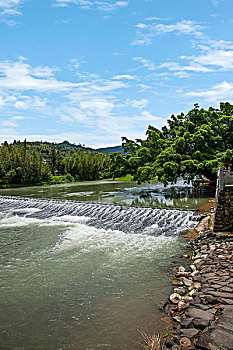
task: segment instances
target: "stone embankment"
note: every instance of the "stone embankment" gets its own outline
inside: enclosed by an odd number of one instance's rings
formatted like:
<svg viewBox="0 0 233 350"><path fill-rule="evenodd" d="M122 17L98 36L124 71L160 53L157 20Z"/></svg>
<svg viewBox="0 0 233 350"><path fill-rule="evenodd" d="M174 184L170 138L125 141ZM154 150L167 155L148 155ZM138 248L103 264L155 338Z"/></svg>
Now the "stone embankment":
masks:
<svg viewBox="0 0 233 350"><path fill-rule="evenodd" d="M165 349L180 350L190 350L194 349L211 350L228 350L233 349L233 246L233 235L208 232L201 238L196 239L192 245L192 254L186 257L190 263L188 269L180 266L173 281L174 287L174 291L170 296L170 301L166 304L165 309L171 316L174 322L174 331L171 336L165 339Z"/></svg>

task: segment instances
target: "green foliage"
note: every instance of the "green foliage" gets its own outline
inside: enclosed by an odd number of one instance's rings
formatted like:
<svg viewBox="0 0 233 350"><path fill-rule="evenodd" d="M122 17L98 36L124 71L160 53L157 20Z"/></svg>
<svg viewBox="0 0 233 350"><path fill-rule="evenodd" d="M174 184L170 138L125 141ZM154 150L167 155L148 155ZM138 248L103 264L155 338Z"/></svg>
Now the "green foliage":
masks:
<svg viewBox="0 0 233 350"><path fill-rule="evenodd" d="M130 173L137 182L148 181L156 178L165 184L169 182L175 182L180 176L189 181L196 176L204 176L212 180L216 180L217 168L229 162L233 168L233 105L226 103L220 103L220 109L215 109L211 107L207 110L201 108L196 104L186 115L182 114L175 116L173 114L161 131L152 126L148 127L145 140L129 140L125 137L122 138L123 144L124 154L116 153L110 156L110 169L114 176L123 176Z"/></svg>
<svg viewBox="0 0 233 350"><path fill-rule="evenodd" d="M69 147L49 143L29 142L14 141L13 144L3 143L0 148L0 187L6 187L47 183L52 184L76 181L97 180L110 177L109 168L109 155L101 153L88 151L84 149Z"/></svg>

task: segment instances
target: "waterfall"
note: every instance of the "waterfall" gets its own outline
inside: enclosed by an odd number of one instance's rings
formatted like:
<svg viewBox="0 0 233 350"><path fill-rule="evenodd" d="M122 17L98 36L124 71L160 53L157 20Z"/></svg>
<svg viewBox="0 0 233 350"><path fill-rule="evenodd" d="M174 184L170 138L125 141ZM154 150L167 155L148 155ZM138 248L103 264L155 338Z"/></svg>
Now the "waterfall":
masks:
<svg viewBox="0 0 233 350"><path fill-rule="evenodd" d="M131 207L108 204L102 204L87 202L68 201L14 197L0 196L0 212L10 215L17 215L41 219L72 216L85 217L87 225L105 229L120 230L126 232L135 232L153 235L174 235L186 230L194 228L200 219L200 216L196 215L193 211L146 208Z"/></svg>

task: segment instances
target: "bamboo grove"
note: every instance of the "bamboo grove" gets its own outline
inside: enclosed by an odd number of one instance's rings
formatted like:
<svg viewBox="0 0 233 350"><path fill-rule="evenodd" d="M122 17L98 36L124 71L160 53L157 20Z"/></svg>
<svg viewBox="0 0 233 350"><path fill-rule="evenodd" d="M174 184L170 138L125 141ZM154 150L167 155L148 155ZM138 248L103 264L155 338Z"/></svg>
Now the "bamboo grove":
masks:
<svg viewBox="0 0 233 350"><path fill-rule="evenodd" d="M4 142L0 148L0 187L8 187L26 185L42 184L45 183L50 184L70 182L74 181L97 180L109 177L109 156L106 154L80 149L76 149L67 147L59 147L55 144L35 142L27 143L25 139L25 142L15 141L11 144Z"/></svg>

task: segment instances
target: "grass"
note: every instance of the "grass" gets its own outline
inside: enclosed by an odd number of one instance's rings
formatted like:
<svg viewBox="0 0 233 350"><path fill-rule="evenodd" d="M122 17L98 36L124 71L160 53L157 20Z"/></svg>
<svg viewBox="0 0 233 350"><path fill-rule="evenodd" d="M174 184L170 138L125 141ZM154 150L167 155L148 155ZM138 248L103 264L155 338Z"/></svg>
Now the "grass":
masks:
<svg viewBox="0 0 233 350"><path fill-rule="evenodd" d="M142 345L144 349L149 350L163 350L164 348L164 344L163 340L159 334L157 334L149 335L142 331L139 331L142 337L143 342L144 343L140 345Z"/></svg>
<svg viewBox="0 0 233 350"><path fill-rule="evenodd" d="M124 176L119 178L115 178L114 181L133 181L133 176L129 174L128 174Z"/></svg>

